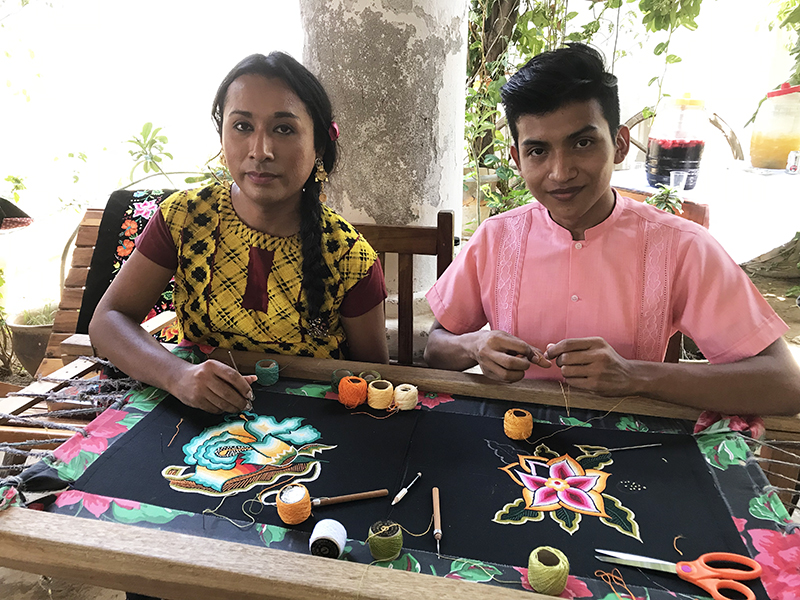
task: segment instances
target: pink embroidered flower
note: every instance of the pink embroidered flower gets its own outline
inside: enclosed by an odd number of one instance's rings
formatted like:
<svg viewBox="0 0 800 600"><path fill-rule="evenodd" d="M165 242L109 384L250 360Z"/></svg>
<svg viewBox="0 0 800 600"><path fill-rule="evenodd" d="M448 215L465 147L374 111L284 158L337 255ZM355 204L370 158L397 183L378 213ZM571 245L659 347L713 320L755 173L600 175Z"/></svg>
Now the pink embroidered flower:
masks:
<svg viewBox="0 0 800 600"><path fill-rule="evenodd" d="M75 490L66 490L58 495L55 504L60 507L72 505L82 501L82 506L98 518L109 509L112 501L121 507L129 510L140 509L140 503L138 502L85 493Z"/></svg>
<svg viewBox="0 0 800 600"><path fill-rule="evenodd" d="M454 401L451 395L447 394L418 392L418 405L414 408L418 409L422 406L432 409L441 404Z"/></svg>
<svg viewBox="0 0 800 600"><path fill-rule="evenodd" d="M86 451L95 454L100 454L108 448L108 439L116 436L127 431L127 427L118 423L128 416L126 412L113 409L107 409L86 427L86 436L80 433L76 434L55 450L53 455L64 463L68 463L82 451Z"/></svg>
<svg viewBox="0 0 800 600"><path fill-rule="evenodd" d="M605 488L608 473L591 469L584 470L579 463L568 455L563 455L549 460L535 456L519 456L519 464L525 472L515 469L517 465L512 464L502 468L520 485L524 486L523 497L526 502L526 509L541 511L552 511L562 507L572 511L588 515L608 518L601 493ZM546 467L548 471L547 477L537 475L536 467Z"/></svg>
<svg viewBox="0 0 800 600"><path fill-rule="evenodd" d="M133 217L143 217L147 219L151 218L158 208L157 203L153 200L150 200L142 202L134 203L134 212Z"/></svg>
<svg viewBox="0 0 800 600"><path fill-rule="evenodd" d="M785 534L779 531L764 529L749 530L754 547L759 552L754 558L763 568L761 579L769 596L773 600L796 600L798 591L800 587L800 534Z"/></svg>
<svg viewBox="0 0 800 600"><path fill-rule="evenodd" d="M559 597L567 599L580 598L591 598L592 594L587 585L574 576L568 576L566 587ZM512 567L521 574L521 584L523 588L530 591L534 591L528 580L528 569L521 567Z"/></svg>

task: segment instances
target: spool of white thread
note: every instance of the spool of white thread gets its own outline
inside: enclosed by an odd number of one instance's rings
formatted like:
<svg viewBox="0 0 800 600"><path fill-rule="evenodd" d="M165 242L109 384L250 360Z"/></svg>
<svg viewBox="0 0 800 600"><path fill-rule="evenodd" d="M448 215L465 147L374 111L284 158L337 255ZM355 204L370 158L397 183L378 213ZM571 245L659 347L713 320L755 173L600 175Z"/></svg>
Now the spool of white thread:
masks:
<svg viewBox="0 0 800 600"><path fill-rule="evenodd" d="M339 558L343 554L347 538L346 528L338 521L331 519L323 519L316 524L311 534L309 542L309 550L312 555L333 558Z"/></svg>
<svg viewBox="0 0 800 600"><path fill-rule="evenodd" d="M417 406L418 400L418 391L416 387L410 384L402 384L395 388L393 403L401 410L412 410Z"/></svg>

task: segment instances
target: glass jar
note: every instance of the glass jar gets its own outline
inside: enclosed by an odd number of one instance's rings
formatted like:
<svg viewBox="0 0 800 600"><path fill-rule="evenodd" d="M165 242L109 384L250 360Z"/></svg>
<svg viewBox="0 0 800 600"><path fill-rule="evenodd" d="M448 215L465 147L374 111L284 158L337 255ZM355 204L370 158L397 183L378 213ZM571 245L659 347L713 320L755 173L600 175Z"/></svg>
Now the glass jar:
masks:
<svg viewBox="0 0 800 600"><path fill-rule="evenodd" d="M751 163L753 167L768 169L785 169L790 151L800 151L800 86L794 86L784 83L780 89L768 93L767 98L759 108L751 138L750 151Z"/></svg>
<svg viewBox="0 0 800 600"><path fill-rule="evenodd" d="M686 94L667 103L657 114L649 135L645 167L648 183L651 187L659 184L670 185L670 172L677 171L687 171L685 189L692 189L696 185L700 163L705 146L705 138L708 122L703 101Z"/></svg>

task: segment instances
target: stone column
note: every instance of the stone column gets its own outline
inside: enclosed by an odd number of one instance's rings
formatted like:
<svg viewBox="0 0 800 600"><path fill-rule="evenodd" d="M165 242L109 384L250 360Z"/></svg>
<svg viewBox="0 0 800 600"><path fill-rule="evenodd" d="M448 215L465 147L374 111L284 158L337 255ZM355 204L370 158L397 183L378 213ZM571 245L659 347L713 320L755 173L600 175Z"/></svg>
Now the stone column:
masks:
<svg viewBox="0 0 800 600"><path fill-rule="evenodd" d="M318 76L330 94L341 133L341 160L329 196L329 204L351 222L405 225L435 225L438 210L454 210L456 217L455 231L460 233L463 166L464 90L466 51L466 2L462 0L301 0L300 6L305 35L304 64ZM421 257L415 261L415 352L421 352L432 317L423 296L435 280L435 260ZM386 266L390 298L387 308L387 327L391 332L396 310L392 305L392 296L396 291L396 270L390 257ZM390 334L390 353L394 346Z"/></svg>

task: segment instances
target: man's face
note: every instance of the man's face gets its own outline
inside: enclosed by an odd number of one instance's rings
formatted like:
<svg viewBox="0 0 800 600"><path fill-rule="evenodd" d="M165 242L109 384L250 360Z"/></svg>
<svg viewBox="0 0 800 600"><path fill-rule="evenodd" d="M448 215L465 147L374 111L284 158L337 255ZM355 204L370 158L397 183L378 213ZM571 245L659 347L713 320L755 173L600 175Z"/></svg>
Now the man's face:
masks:
<svg viewBox="0 0 800 600"><path fill-rule="evenodd" d="M609 216L614 206L614 196L610 186L610 180L615 165L623 161L629 149L629 131L623 125L613 139L598 100L592 100L572 103L544 115L523 115L517 121L518 145L511 148L511 154L529 190L538 201L547 208L552 219L572 233L574 239L583 239L585 230L597 225Z"/></svg>

